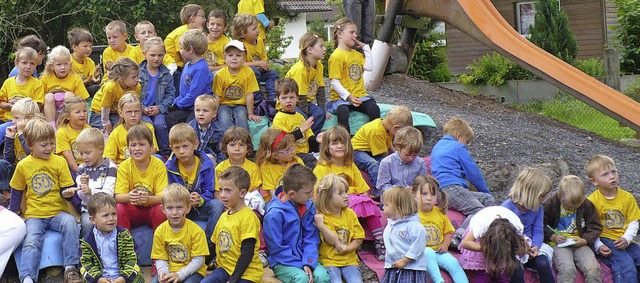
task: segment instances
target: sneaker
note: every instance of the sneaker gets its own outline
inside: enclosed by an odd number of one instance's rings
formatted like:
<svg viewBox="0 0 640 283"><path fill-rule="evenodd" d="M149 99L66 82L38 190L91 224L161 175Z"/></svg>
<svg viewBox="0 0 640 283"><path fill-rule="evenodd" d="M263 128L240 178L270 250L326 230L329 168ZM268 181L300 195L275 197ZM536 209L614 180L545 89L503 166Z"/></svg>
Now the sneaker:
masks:
<svg viewBox="0 0 640 283"><path fill-rule="evenodd" d="M385 259L386 250L385 247L384 242L380 241L375 241L375 245L374 248L376 257L378 261L384 261Z"/></svg>
<svg viewBox="0 0 640 283"><path fill-rule="evenodd" d="M66 269L64 273L64 283L82 283L82 278L77 268L75 267L71 267L67 269Z"/></svg>
<svg viewBox="0 0 640 283"><path fill-rule="evenodd" d="M454 234L451 241L449 248L450 250L457 251L459 250L459 246L461 241L461 235L457 234Z"/></svg>

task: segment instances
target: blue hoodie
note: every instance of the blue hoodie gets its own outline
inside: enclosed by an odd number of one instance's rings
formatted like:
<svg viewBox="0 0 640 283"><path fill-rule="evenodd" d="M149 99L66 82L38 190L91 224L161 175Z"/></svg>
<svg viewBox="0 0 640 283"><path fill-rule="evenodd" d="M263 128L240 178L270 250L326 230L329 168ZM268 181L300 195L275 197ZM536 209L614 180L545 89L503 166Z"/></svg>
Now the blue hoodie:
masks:
<svg viewBox="0 0 640 283"><path fill-rule="evenodd" d="M466 146L458 141L452 135L446 135L439 141L434 146L431 153L431 162L432 174L438 181L441 188L451 185L457 185L468 189L467 180L476 187L478 191L491 194L487 186L481 171L471 156Z"/></svg>
<svg viewBox="0 0 640 283"><path fill-rule="evenodd" d="M179 96L174 99L173 103L177 108L185 110L192 110L193 108L196 97L202 94L207 94L212 95L212 85L213 77L204 58L200 58L197 62L190 62L186 63L181 75L179 91Z"/></svg>
<svg viewBox="0 0 640 283"><path fill-rule="evenodd" d="M215 186L214 184L215 174L213 163L206 154L196 149L194 153L200 160L197 176L195 181L191 188L188 188L190 192L197 192L206 202L214 198L213 194ZM166 163L165 163L168 173L169 184L176 183L184 186L185 184L178 167L178 159L173 153Z"/></svg>
<svg viewBox="0 0 640 283"><path fill-rule="evenodd" d="M269 264L271 268L278 264L292 266L301 269L305 266L315 269L318 263L318 249L320 242L319 230L314 226L314 219L316 212L315 204L309 199L305 205L307 209L305 213L300 218L297 208L297 204L291 200L284 202L276 198L267 203L265 216L263 222L263 227L264 239L267 247Z"/></svg>

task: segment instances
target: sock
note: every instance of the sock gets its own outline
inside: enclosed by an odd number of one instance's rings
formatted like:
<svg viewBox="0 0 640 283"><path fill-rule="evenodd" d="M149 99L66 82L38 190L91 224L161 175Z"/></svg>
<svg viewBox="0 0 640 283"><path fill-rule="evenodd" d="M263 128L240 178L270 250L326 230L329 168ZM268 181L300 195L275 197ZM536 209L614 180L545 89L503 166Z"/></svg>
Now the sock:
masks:
<svg viewBox="0 0 640 283"><path fill-rule="evenodd" d="M25 283L34 283L33 279L29 276L26 276L23 280L22 282Z"/></svg>
<svg viewBox="0 0 640 283"><path fill-rule="evenodd" d="M73 265L67 265L69 266L65 266L65 271L66 271L72 268L77 268Z"/></svg>
<svg viewBox="0 0 640 283"><path fill-rule="evenodd" d="M378 228L371 231L375 240L378 241L383 241L383 230L382 228Z"/></svg>

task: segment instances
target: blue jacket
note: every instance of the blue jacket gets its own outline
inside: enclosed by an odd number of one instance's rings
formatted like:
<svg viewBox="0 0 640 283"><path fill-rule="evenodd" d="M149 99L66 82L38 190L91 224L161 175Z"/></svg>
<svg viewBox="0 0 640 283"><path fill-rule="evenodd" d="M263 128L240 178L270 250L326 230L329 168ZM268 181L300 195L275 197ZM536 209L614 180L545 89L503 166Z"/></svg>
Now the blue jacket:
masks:
<svg viewBox="0 0 640 283"><path fill-rule="evenodd" d="M431 167L433 176L438 180L441 188L451 185L457 185L468 189L467 180L476 187L478 191L491 194L487 187L486 182L480 170L471 156L466 146L458 141L452 136L446 134L433 148L431 154Z"/></svg>
<svg viewBox="0 0 640 283"><path fill-rule="evenodd" d="M193 109L195 100L200 94L212 94L212 87L213 77L204 58L203 58L195 62L190 62L186 63L182 72L180 81L179 96L174 99L173 103L178 109L189 110Z"/></svg>
<svg viewBox="0 0 640 283"><path fill-rule="evenodd" d="M221 141L224 134L221 129L216 122L217 121L212 121L203 136L200 130L196 119L191 120L187 123L195 130L197 138L199 142L198 150L202 151L206 154L214 155L217 159L218 163L226 159L226 156L221 152L220 147Z"/></svg>
<svg viewBox="0 0 640 283"><path fill-rule="evenodd" d="M315 269L318 263L318 249L320 242L319 230L314 225L314 219L316 212L315 204L309 199L306 203L307 210L300 218L296 207L298 205L291 200L284 202L276 198L267 203L265 216L263 222L263 228L264 238L268 254L268 260L271 268L278 264L292 266L301 269L305 266Z"/></svg>
<svg viewBox="0 0 640 283"><path fill-rule="evenodd" d="M197 192L206 202L214 198L213 194L215 186L214 184L215 174L213 163L206 154L196 149L194 153L200 160L200 162L195 182L189 189L190 192ZM178 159L173 153L165 164L168 172L168 178L169 184L176 183L184 186L185 184L178 167Z"/></svg>
<svg viewBox="0 0 640 283"><path fill-rule="evenodd" d="M166 113L171 106L175 97L176 91L172 74L168 68L162 64L159 67L158 79L156 89L156 105L160 111L160 113ZM144 101L148 91L148 83L151 76L146 67L148 62L145 60L140 63L139 76L139 82L141 86L140 100ZM149 106L151 105L143 105L143 108Z"/></svg>

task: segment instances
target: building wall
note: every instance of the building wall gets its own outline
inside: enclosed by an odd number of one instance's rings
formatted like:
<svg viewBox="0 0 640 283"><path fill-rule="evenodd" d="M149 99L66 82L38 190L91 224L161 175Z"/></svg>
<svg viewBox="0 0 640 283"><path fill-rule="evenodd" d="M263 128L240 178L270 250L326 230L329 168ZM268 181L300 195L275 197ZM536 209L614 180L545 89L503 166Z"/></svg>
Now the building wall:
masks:
<svg viewBox="0 0 640 283"><path fill-rule="evenodd" d="M307 32L306 17L306 13L300 13L294 18L288 21L284 26L285 32L284 37L292 36L293 38L289 46L285 50L285 52L282 56L282 58L290 59L291 58L299 58L299 39ZM275 59L274 57L269 59Z"/></svg>

